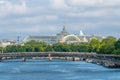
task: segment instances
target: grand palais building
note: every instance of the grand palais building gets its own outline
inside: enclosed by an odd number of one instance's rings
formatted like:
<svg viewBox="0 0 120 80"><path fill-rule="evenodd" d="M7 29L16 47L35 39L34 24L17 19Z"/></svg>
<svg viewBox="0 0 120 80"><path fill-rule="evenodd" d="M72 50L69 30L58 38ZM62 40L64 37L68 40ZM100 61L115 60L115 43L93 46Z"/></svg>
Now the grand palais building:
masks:
<svg viewBox="0 0 120 80"><path fill-rule="evenodd" d="M84 34L81 30L80 33L80 35L71 34L68 32L67 31L65 27L66 26L64 26L61 32L57 34L54 36L29 36L24 39L24 42L33 41L31 40L38 41L45 42L49 44L62 43L68 43L66 44L75 43L88 42L93 38L95 38L101 40L104 38L101 36L97 36L89 35L89 36Z"/></svg>

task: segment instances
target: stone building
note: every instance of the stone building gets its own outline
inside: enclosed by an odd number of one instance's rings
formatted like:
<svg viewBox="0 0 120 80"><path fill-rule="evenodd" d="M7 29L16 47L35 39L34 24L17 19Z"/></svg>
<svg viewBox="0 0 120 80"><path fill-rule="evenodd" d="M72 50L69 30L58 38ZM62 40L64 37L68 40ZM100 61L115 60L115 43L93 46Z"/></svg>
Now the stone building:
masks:
<svg viewBox="0 0 120 80"><path fill-rule="evenodd" d="M38 41L45 42L49 44L62 43L68 43L66 44L74 43L87 42L88 42L94 37L100 40L104 39L100 36L92 36L88 35L90 36L85 35L82 31L80 31L80 35L71 34L68 32L67 31L64 25L62 31L54 36L29 36L24 39L24 42L27 42L33 40Z"/></svg>

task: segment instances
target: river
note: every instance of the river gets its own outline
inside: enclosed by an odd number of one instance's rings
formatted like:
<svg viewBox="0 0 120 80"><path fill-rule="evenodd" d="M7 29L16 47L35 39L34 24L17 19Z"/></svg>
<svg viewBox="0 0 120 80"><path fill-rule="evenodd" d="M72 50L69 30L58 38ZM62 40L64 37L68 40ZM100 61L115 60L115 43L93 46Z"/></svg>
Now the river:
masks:
<svg viewBox="0 0 120 80"><path fill-rule="evenodd" d="M106 68L102 66L94 64L78 61L66 61L54 60L50 62L47 60L34 60L30 59L25 62L21 62L21 60L20 59L16 59L14 60L9 60L0 62L0 80L120 80L120 69L112 69Z"/></svg>

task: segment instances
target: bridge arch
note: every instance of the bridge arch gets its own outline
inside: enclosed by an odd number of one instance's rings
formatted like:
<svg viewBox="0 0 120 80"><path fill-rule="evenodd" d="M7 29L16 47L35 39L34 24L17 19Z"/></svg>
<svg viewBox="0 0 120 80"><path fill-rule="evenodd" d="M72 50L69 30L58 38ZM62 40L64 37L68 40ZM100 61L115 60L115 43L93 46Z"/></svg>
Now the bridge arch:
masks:
<svg viewBox="0 0 120 80"><path fill-rule="evenodd" d="M64 37L63 36L62 42L64 43L68 41L66 40L70 40L68 39L72 38L76 41L72 41L70 42L77 43L81 42L81 40L79 39L80 38L75 35L71 34L72 35L68 35Z"/></svg>

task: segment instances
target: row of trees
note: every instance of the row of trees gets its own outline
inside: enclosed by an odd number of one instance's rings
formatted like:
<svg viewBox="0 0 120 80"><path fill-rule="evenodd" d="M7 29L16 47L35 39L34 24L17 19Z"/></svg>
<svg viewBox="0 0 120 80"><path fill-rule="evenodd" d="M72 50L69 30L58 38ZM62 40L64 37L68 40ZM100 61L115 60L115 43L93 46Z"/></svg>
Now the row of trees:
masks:
<svg viewBox="0 0 120 80"><path fill-rule="evenodd" d="M96 39L92 39L90 43L89 44L89 48L90 52L95 52L105 54L120 54L120 39L117 40L116 38L112 37L108 37L104 39L100 42L100 41Z"/></svg>
<svg viewBox="0 0 120 80"><path fill-rule="evenodd" d="M120 39L117 40L116 38L112 37L108 37L106 38L101 41L97 40L99 39L93 38L90 42L86 43L72 44L67 44L59 43L51 45L43 42L39 42L33 41L28 42L23 45L10 45L4 48L1 47L0 49L2 52L2 50L7 53L8 52L95 52L105 54L120 54Z"/></svg>

